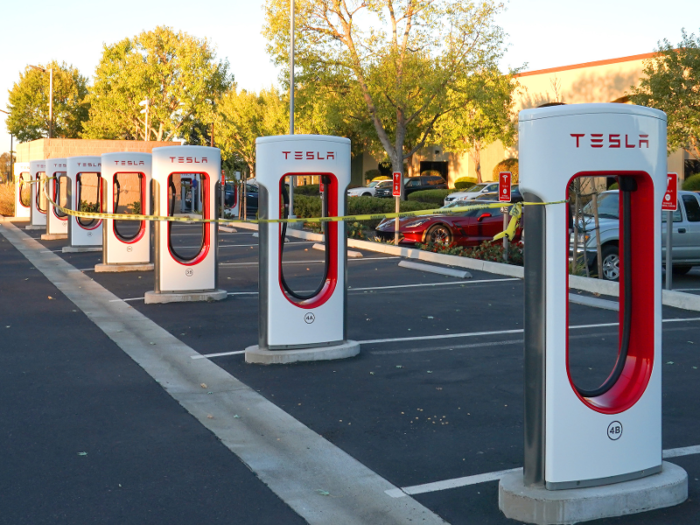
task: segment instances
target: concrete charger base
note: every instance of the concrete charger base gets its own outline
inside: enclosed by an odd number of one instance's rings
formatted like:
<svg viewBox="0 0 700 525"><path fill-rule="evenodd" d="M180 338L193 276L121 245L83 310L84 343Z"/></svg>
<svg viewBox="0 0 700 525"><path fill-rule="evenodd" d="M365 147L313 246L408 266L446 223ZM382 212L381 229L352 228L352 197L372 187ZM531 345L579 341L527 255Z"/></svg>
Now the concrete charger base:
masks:
<svg viewBox="0 0 700 525"><path fill-rule="evenodd" d="M64 240L68 238L68 234L42 234L41 236L41 240Z"/></svg>
<svg viewBox="0 0 700 525"><path fill-rule="evenodd" d="M145 293L144 299L146 304L162 304L178 302L202 302L221 301L227 297L227 291L218 289L217 290L193 292L166 292L158 293L154 291L149 291Z"/></svg>
<svg viewBox="0 0 700 525"><path fill-rule="evenodd" d="M688 496L688 478L684 469L672 463L664 462L660 473L636 480L597 487L549 491L542 487L526 487L523 482L522 469L505 475L499 482L499 508L508 518L538 525L571 524L605 518L633 514L676 505L685 501Z"/></svg>
<svg viewBox="0 0 700 525"><path fill-rule="evenodd" d="M46 225L29 225L25 227L25 230L31 230L29 231L40 230L46 230Z"/></svg>
<svg viewBox="0 0 700 525"><path fill-rule="evenodd" d="M122 264L110 264L100 263L95 266L95 273L108 273L131 272L137 272L154 271L154 263L130 264L126 263Z"/></svg>
<svg viewBox="0 0 700 525"><path fill-rule="evenodd" d="M245 359L246 363L255 364L287 364L299 362L321 361L343 359L356 356L360 353L360 344L356 341L349 340L337 345L306 348L298 348L286 350L268 350L260 349L258 345L245 348Z"/></svg>
<svg viewBox="0 0 700 525"><path fill-rule="evenodd" d="M62 253L73 253L94 252L100 252L103 250L102 246L64 246L62 249Z"/></svg>

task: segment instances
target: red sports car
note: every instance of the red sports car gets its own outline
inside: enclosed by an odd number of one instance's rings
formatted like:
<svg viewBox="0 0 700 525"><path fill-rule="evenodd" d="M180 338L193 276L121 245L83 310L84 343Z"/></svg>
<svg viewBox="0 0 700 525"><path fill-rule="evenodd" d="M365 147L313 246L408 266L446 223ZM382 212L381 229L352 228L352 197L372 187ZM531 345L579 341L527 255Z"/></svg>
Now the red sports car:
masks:
<svg viewBox="0 0 700 525"><path fill-rule="evenodd" d="M497 234L503 231L503 214L499 208L469 210L455 214L444 214L401 218L399 222L399 232L403 238L400 243L412 244L430 242L465 246L479 246L485 241L490 241ZM393 241L395 230L395 219L385 219L377 226L376 231L380 238ZM462 205L493 204L493 202L471 201L451 203L448 207L456 207ZM521 232L519 227L516 237L513 241L520 241Z"/></svg>

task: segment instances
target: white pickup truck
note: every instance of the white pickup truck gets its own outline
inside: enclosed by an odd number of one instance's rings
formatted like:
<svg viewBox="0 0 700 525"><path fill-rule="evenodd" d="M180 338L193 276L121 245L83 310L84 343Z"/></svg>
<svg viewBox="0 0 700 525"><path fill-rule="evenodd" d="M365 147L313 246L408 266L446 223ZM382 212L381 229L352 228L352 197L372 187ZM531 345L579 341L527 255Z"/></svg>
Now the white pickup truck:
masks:
<svg viewBox="0 0 700 525"><path fill-rule="evenodd" d="M678 191L679 206L673 217L672 248L673 274L686 274L693 266L700 265L700 195L687 191ZM619 203L618 190L603 192L598 199L598 208L603 267L603 275L605 279L617 281L619 277ZM593 272L597 267L597 255L596 236L592 204L590 203L584 207L582 224L583 228L579 227L579 247L583 246L586 254L586 259ZM665 261L666 241L667 213L663 211L662 234L662 261ZM570 241L570 248L573 249L573 232Z"/></svg>

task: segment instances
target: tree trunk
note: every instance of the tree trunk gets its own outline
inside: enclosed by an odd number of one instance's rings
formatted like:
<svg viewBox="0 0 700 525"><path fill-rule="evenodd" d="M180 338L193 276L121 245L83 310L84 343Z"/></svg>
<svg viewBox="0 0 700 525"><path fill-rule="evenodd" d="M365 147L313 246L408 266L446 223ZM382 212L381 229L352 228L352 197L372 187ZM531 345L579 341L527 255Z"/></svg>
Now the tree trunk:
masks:
<svg viewBox="0 0 700 525"><path fill-rule="evenodd" d="M482 183L481 167L480 160L481 148L481 144L477 144L470 150L469 155L474 163L475 171L476 173L477 183Z"/></svg>

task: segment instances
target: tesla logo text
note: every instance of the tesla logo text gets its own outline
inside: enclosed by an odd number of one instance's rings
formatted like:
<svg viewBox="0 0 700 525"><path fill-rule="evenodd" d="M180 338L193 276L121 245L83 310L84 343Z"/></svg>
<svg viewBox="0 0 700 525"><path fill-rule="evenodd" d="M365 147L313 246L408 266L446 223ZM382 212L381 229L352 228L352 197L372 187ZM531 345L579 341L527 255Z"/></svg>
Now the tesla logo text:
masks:
<svg viewBox="0 0 700 525"><path fill-rule="evenodd" d="M608 425L607 433L608 437L612 440L617 440L621 437L623 429L622 424L618 421L614 421Z"/></svg>
<svg viewBox="0 0 700 525"><path fill-rule="evenodd" d="M89 162L85 163L83 162L79 162L77 163L79 167L100 167L101 165L101 163L97 163Z"/></svg>
<svg viewBox="0 0 700 525"><path fill-rule="evenodd" d="M169 157L172 163L193 163L195 164L200 163L204 164L209 162L207 157L196 158L198 157Z"/></svg>
<svg viewBox="0 0 700 525"><path fill-rule="evenodd" d="M285 160L289 160L291 158L294 160L328 160L332 159L335 160L336 156L336 152L326 152L325 154L321 152L315 152L309 151L305 152L301 151L283 151L283 153Z"/></svg>
<svg viewBox="0 0 700 525"><path fill-rule="evenodd" d="M640 134L635 137L634 135L609 134L597 133L591 134L579 133L581 134L572 133L571 136L576 140L576 148L588 145L592 148L601 148L605 147L614 149L625 148L641 148L644 146L649 149L649 134Z"/></svg>
<svg viewBox="0 0 700 525"><path fill-rule="evenodd" d="M52 166L55 167L65 167L68 165L65 163L53 163Z"/></svg>
<svg viewBox="0 0 700 525"><path fill-rule="evenodd" d="M142 160L138 161L124 160L116 160L115 159L114 164L118 166L120 165L123 166L136 166L145 165L145 162Z"/></svg>

